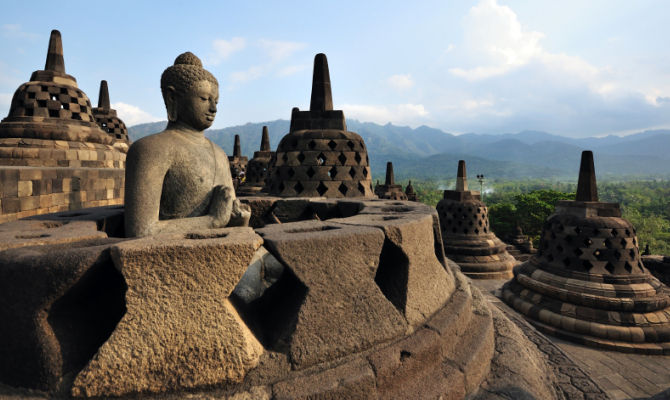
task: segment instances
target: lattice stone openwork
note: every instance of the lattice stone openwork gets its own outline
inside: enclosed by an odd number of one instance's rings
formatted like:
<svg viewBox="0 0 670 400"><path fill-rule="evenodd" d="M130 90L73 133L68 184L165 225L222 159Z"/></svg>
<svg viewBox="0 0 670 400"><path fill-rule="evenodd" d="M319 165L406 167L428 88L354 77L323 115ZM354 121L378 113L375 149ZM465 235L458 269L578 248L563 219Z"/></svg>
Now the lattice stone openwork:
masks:
<svg viewBox="0 0 670 400"><path fill-rule="evenodd" d="M295 107L292 113L291 130L279 143L269 179L269 190L271 194L286 197L373 197L369 160L363 139L356 133L347 131L343 111L333 110L328 67L325 55L319 53L315 58L311 105L309 111L300 111Z"/></svg>
<svg viewBox="0 0 670 400"><path fill-rule="evenodd" d="M598 202L592 152L583 152L576 201L558 201L555 212L544 224L538 254L518 267L514 278L503 287L503 299L512 307L526 315L537 328L553 335L592 346L628 352L659 354L670 354L670 290L649 273L641 261L635 229L630 222L622 218L618 203Z"/></svg>
<svg viewBox="0 0 670 400"><path fill-rule="evenodd" d="M480 192L468 191L465 163L462 159L459 163L456 190L444 190L444 197L436 206L438 213L443 240L445 254L460 266L462 271L471 278L484 279L499 279L512 277L512 269L518 262L506 251L506 245L490 231L487 206L481 201Z"/></svg>

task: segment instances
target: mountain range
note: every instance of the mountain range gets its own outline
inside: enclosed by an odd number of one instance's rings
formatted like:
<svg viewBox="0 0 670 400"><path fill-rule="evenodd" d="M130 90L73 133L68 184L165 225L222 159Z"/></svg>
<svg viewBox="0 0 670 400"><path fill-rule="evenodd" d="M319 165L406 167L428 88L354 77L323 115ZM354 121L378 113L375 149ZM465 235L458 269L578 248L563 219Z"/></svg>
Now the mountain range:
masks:
<svg viewBox="0 0 670 400"><path fill-rule="evenodd" d="M597 176L602 179L661 178L670 178L670 130L651 130L625 136L574 138L555 135L539 131L523 131L518 133L490 134L467 134L455 135L425 126L413 128L389 124L383 125L349 119L347 123L348 130L356 132L364 138L367 147L374 179L383 179L387 160L393 162L395 174L398 179L410 178L432 180L451 179L455 176L458 159L466 160L470 176L482 174L491 179L515 179L534 178L576 180L581 150L594 150ZM286 120L276 120L205 131L206 136L225 150L228 155L232 154L234 135L240 134L242 154L251 158L260 145L262 126L268 126L272 149L276 148L280 140L288 132L290 122ZM163 130L167 121L135 125L128 129L132 140Z"/></svg>

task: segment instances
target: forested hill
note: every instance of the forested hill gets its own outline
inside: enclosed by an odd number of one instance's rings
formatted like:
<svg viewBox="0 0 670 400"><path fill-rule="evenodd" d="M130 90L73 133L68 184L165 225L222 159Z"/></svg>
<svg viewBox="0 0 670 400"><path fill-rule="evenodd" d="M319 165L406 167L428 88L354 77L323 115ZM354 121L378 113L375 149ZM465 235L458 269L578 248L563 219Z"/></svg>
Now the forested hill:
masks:
<svg viewBox="0 0 670 400"><path fill-rule="evenodd" d="M451 135L440 130L423 126L414 129L390 124L382 125L351 120L347 121L348 129L361 135L366 142L374 177L383 178L386 162L393 161L396 178L445 179L454 176L458 159L466 159L471 176L483 174L491 178L511 179L528 178L561 178L576 179L581 150L594 150L597 174L601 178L670 177L670 130L647 131L623 137L615 136L579 139L564 137L536 131L525 131L513 134L488 135L478 134ZM271 145L274 149L289 129L289 120L275 120L206 131L206 135L231 154L235 133L240 135L243 154L251 157L260 145L262 125L268 125ZM133 140L164 129L166 121L132 126L128 130Z"/></svg>

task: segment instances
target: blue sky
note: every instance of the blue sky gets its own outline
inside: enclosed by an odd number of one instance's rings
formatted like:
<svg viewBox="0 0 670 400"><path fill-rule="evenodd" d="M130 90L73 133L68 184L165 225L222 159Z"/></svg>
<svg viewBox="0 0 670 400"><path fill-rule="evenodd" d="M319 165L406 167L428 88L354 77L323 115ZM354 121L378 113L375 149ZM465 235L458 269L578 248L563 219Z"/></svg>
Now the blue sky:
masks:
<svg viewBox="0 0 670 400"><path fill-rule="evenodd" d="M670 2L658 0L522 1L513 0L423 1L411 4L406 1L267 2L251 1L74 2L2 2L0 17L0 114L6 116L14 89L29 79L31 71L43 68L50 29L58 29L62 32L66 69L96 104L100 79L109 81L111 102L128 125L166 119L159 83L161 73L183 51L193 51L219 80L221 101L214 128L288 117L292 107L308 108L313 55L321 51L328 55L335 108L344 110L345 116L365 121L413 126L426 125L454 133L500 133L536 130L576 137L631 133L653 128L670 128L670 53L667 44L670 33Z"/></svg>

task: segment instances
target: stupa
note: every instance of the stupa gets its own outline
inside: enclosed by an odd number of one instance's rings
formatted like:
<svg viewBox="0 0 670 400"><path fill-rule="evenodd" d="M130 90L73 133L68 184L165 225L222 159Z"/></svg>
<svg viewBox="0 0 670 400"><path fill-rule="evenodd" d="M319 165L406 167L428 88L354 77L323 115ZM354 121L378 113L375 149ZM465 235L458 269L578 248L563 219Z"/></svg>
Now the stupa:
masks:
<svg viewBox="0 0 670 400"><path fill-rule="evenodd" d="M14 93L8 116L0 122L0 179L2 186L0 222L43 213L122 203L125 160L125 149L113 147L115 139L99 127L92 112L90 100L82 90L78 88L75 78L65 72L62 42L60 31L52 30L44 69L33 72L29 82L22 84Z"/></svg>
<svg viewBox="0 0 670 400"><path fill-rule="evenodd" d="M236 181L236 185L240 183L246 176L246 171L248 162L248 158L246 156L242 156L240 141L240 137L237 133L234 138L234 144L233 155L228 157L233 180Z"/></svg>
<svg viewBox="0 0 670 400"><path fill-rule="evenodd" d="M333 110L333 104L329 71L326 56L322 54L316 54L314 64L310 111L302 111L293 107L291 119L290 131L279 143L276 154L276 159L270 179L269 194L284 197L327 197L332 198L355 197L373 198L369 161L364 141L357 133L347 131L343 110Z"/></svg>
<svg viewBox="0 0 670 400"><path fill-rule="evenodd" d="M266 185L266 179L267 179L271 161L274 154L271 150L270 146L269 135L267 126L263 126L260 150L255 152L252 159L248 161L246 172L246 179L240 190L246 193L259 193Z"/></svg>
<svg viewBox="0 0 670 400"><path fill-rule="evenodd" d="M487 209L486 205L482 202L479 192L468 190L465 160L459 160L456 186L455 190L444 190L443 198L436 206L439 215L445 253L448 257L459 265L463 273L472 278L481 279L502 279L512 277L512 269L517 261L507 252L505 244L490 230Z"/></svg>
<svg viewBox="0 0 670 400"><path fill-rule="evenodd" d="M111 108L108 88L108 84L106 80L102 80L100 84L98 103L98 107L92 109L92 112L97 124L101 129L109 134L113 139L114 147L126 153L130 142L127 129L125 123L119 118L118 118L116 110Z"/></svg>
<svg viewBox="0 0 670 400"><path fill-rule="evenodd" d="M641 261L635 229L628 221L622 218L618 203L599 202L598 198L592 151L584 151L582 155L576 201L559 201L553 214L545 221L538 254L515 269L515 277L503 287L503 300L526 316L532 324L544 332L583 344L620 351L656 354L670 354L670 289L649 273Z"/></svg>
<svg viewBox="0 0 670 400"><path fill-rule="evenodd" d="M403 200L407 200L407 196L403 191L401 185L395 184L393 166L392 162L387 162L386 174L385 183L382 185L377 184L375 188L375 193L378 197L382 199Z"/></svg>
<svg viewBox="0 0 670 400"><path fill-rule="evenodd" d="M411 181L411 179L405 189L405 194L407 198L408 201L418 201L416 192L415 192Z"/></svg>

